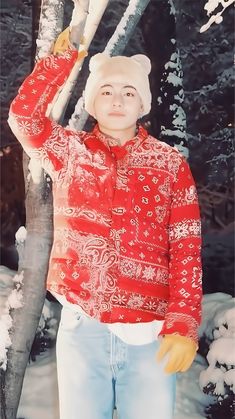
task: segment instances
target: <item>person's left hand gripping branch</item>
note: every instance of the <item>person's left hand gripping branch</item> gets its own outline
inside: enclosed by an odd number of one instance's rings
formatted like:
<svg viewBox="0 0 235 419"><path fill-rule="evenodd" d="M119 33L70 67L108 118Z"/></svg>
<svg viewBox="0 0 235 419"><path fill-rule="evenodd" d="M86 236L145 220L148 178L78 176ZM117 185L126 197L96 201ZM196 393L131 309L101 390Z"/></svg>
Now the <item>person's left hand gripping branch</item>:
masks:
<svg viewBox="0 0 235 419"><path fill-rule="evenodd" d="M187 371L190 367L193 361L197 351L198 347L195 341L187 337L176 334L170 335L165 335L162 339L159 350L157 353L157 361L161 361L167 355L168 359L164 369L165 373L170 373L183 372Z"/></svg>
<svg viewBox="0 0 235 419"><path fill-rule="evenodd" d="M57 38L53 47L53 54L58 55L62 54L67 50L71 48L74 49L74 47L70 39L71 32L71 28L69 26L61 32ZM82 50L78 52L78 56L77 61L81 60L82 59L86 56L87 56L87 52L86 50Z"/></svg>

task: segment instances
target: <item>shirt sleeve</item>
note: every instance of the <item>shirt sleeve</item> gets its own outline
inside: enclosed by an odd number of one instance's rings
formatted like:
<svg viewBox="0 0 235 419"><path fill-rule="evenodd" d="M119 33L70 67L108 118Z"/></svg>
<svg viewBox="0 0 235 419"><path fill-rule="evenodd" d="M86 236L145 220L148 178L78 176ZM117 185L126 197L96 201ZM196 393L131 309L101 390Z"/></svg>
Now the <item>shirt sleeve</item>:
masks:
<svg viewBox="0 0 235 419"><path fill-rule="evenodd" d="M196 189L195 184L188 164L183 157L173 187L169 227L169 273L170 295L169 304L162 330L160 334L179 334L191 338L196 341L198 340L198 329L201 318L201 305L202 293L201 280L202 276L201 259L201 229L200 214Z"/></svg>
<svg viewBox="0 0 235 419"><path fill-rule="evenodd" d="M68 156L68 131L57 123L49 119L47 115L48 107L55 99L57 94L67 79L76 60L78 55L77 50L69 50L60 55L50 55L44 58L37 63L33 71L25 80L19 90L18 94L11 104L10 109L8 122L14 134L30 157L38 160L43 168L53 177L53 172L59 170L66 165L66 161Z"/></svg>

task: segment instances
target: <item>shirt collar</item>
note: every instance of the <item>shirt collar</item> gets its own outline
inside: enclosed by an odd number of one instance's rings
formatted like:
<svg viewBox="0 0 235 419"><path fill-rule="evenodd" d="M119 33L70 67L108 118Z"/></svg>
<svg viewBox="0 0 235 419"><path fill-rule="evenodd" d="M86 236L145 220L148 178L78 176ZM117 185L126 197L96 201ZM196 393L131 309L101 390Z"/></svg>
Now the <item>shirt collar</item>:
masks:
<svg viewBox="0 0 235 419"><path fill-rule="evenodd" d="M148 134L146 130L140 125L137 126L137 134L133 138L129 140L123 145L120 144L120 140L107 135L103 133L99 130L98 124L97 123L93 130L93 134L112 152L114 153L117 159L123 158L125 155L129 153L135 149L147 138Z"/></svg>

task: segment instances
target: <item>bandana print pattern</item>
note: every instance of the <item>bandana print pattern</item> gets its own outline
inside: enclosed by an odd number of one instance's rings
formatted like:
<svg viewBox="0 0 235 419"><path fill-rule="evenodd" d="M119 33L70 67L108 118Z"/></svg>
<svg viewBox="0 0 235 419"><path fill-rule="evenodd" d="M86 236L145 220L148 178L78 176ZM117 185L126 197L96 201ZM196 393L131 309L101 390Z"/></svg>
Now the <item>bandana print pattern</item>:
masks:
<svg viewBox="0 0 235 419"><path fill-rule="evenodd" d="M25 81L11 107L9 122L14 132L30 156L38 160L53 179L54 211L54 242L51 254L49 273L47 282L49 290L64 294L69 301L79 305L90 315L104 322L138 322L165 319L162 333L177 333L196 339L200 315L201 292L200 237L200 220L195 186L188 164L176 150L152 137L140 126L135 137L121 147L119 142L102 134L96 125L92 133L75 132L65 129L47 117L47 108L54 98L59 88L66 80L71 69L77 58L77 51L68 51L60 56L46 58L38 62L33 72Z"/></svg>

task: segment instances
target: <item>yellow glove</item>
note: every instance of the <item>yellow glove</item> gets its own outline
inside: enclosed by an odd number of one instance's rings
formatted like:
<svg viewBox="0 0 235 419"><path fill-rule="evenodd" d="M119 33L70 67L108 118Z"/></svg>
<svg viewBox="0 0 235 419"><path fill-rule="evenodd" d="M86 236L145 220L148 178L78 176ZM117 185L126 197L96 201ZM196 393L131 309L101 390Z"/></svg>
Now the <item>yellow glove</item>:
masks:
<svg viewBox="0 0 235 419"><path fill-rule="evenodd" d="M62 54L63 53L69 48L73 48L73 46L71 42L70 41L70 27L67 27L64 31L60 33L56 41L55 42L53 49L53 54L58 55ZM78 56L77 61L81 60L82 59L88 55L86 50L82 50L78 52Z"/></svg>
<svg viewBox="0 0 235 419"><path fill-rule="evenodd" d="M70 27L68 27L62 32L61 32L55 42L53 49L53 54L61 54L68 49L71 45L69 37L70 33Z"/></svg>
<svg viewBox="0 0 235 419"><path fill-rule="evenodd" d="M169 373L184 372L189 369L193 361L197 351L198 347L196 343L192 339L176 334L170 335L165 335L162 339L159 350L157 354L157 361L161 361L165 355L168 355L168 360L165 367L164 372Z"/></svg>

